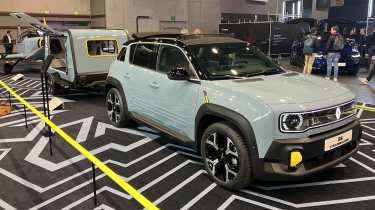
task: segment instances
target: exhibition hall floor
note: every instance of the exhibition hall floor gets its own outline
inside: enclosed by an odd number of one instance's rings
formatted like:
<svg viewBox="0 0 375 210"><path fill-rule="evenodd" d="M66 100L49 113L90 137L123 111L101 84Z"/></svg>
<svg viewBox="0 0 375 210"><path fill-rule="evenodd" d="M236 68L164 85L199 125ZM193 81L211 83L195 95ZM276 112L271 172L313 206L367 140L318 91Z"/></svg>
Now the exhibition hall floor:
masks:
<svg viewBox="0 0 375 210"><path fill-rule="evenodd" d="M232 192L221 188L209 180L203 168L198 154L176 141L145 127L118 129L111 126L106 118L106 111L103 94L89 91L72 91L61 97L65 103L65 108L52 112L52 120L98 158L120 175L141 193L161 209L306 209L373 209L375 204L375 113L363 112L361 117L364 133L359 152L338 166L302 182L277 183L273 182L258 182L238 192ZM96 169L98 207L94 206L91 164L60 138L53 136L52 157L50 153L48 140L40 134L44 124L33 113L27 112L29 127L25 127L22 108L7 116L0 118L0 207L6 209L144 209L139 204L102 173ZM30 70L17 69L14 73L24 73L27 78L18 82L10 82L10 76L0 74L0 78L36 107L41 107L41 96L39 76L37 72L26 73ZM356 77L342 77L340 81L357 94L360 100L368 104L375 104L375 85L373 81L369 86L360 86ZM0 88L0 93L6 91ZM14 100L15 105L21 105Z"/></svg>

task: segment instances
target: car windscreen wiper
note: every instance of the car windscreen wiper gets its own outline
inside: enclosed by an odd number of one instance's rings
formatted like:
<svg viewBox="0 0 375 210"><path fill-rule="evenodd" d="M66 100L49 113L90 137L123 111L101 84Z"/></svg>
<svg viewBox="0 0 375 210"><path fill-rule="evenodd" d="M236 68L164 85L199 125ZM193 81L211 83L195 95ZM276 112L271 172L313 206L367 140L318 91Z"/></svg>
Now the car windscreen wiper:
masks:
<svg viewBox="0 0 375 210"><path fill-rule="evenodd" d="M256 73L243 74L243 76L250 77L262 75L269 75L278 74L284 72L280 69L277 68L273 69L260 71L254 72Z"/></svg>
<svg viewBox="0 0 375 210"><path fill-rule="evenodd" d="M217 75L213 77L215 77L215 79L243 79L246 77L231 75Z"/></svg>

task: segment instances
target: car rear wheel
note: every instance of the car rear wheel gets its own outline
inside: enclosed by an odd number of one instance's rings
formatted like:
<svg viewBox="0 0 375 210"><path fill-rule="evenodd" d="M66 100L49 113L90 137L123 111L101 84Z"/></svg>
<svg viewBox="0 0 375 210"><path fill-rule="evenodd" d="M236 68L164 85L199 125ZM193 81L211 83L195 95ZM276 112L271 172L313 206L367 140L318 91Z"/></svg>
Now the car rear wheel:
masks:
<svg viewBox="0 0 375 210"><path fill-rule="evenodd" d="M11 64L7 63L5 63L3 69L4 67L4 73L7 74L11 74L12 70L13 70L13 66Z"/></svg>
<svg viewBox="0 0 375 210"><path fill-rule="evenodd" d="M233 190L237 190L245 187L253 180L249 149L247 144L242 137L231 124L224 122L216 123L207 128L203 135L201 143L201 152L205 166L210 178L223 187Z"/></svg>
<svg viewBox="0 0 375 210"><path fill-rule="evenodd" d="M128 126L131 122L131 120L127 107L126 102L119 91L115 88L111 88L107 93L106 95L106 99L107 113L108 118L111 123L112 124L117 127L124 127Z"/></svg>

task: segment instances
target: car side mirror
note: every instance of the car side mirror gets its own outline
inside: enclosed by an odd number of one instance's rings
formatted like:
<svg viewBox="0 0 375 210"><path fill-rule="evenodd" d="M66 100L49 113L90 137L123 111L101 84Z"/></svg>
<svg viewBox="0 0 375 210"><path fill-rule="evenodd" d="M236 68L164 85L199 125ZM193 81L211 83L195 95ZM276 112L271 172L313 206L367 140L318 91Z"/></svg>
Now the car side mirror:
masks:
<svg viewBox="0 0 375 210"><path fill-rule="evenodd" d="M187 80L188 78L188 74L186 70L187 69L185 69L181 67L176 67L178 68L173 68L169 73L168 71L167 75L170 80Z"/></svg>

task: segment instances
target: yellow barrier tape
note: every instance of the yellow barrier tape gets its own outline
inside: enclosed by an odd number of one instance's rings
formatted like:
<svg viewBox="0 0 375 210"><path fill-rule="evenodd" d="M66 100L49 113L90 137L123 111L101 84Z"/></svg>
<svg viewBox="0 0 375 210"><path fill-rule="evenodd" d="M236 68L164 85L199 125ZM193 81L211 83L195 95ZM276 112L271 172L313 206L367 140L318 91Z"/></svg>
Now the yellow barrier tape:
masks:
<svg viewBox="0 0 375 210"><path fill-rule="evenodd" d="M364 105L356 105L355 108L359 110L361 110L361 109L365 111L371 112L375 112L375 108L368 107Z"/></svg>
<svg viewBox="0 0 375 210"><path fill-rule="evenodd" d="M151 210L159 210L159 208L157 207L134 188L126 182L118 175L111 169L103 163L82 146L78 143L71 137L61 129L35 108L21 97L15 93L12 89L1 80L0 79L0 84L8 91L18 100L28 108L41 119L66 141L74 148L78 151L95 165L116 183L124 190L128 193L144 207Z"/></svg>

